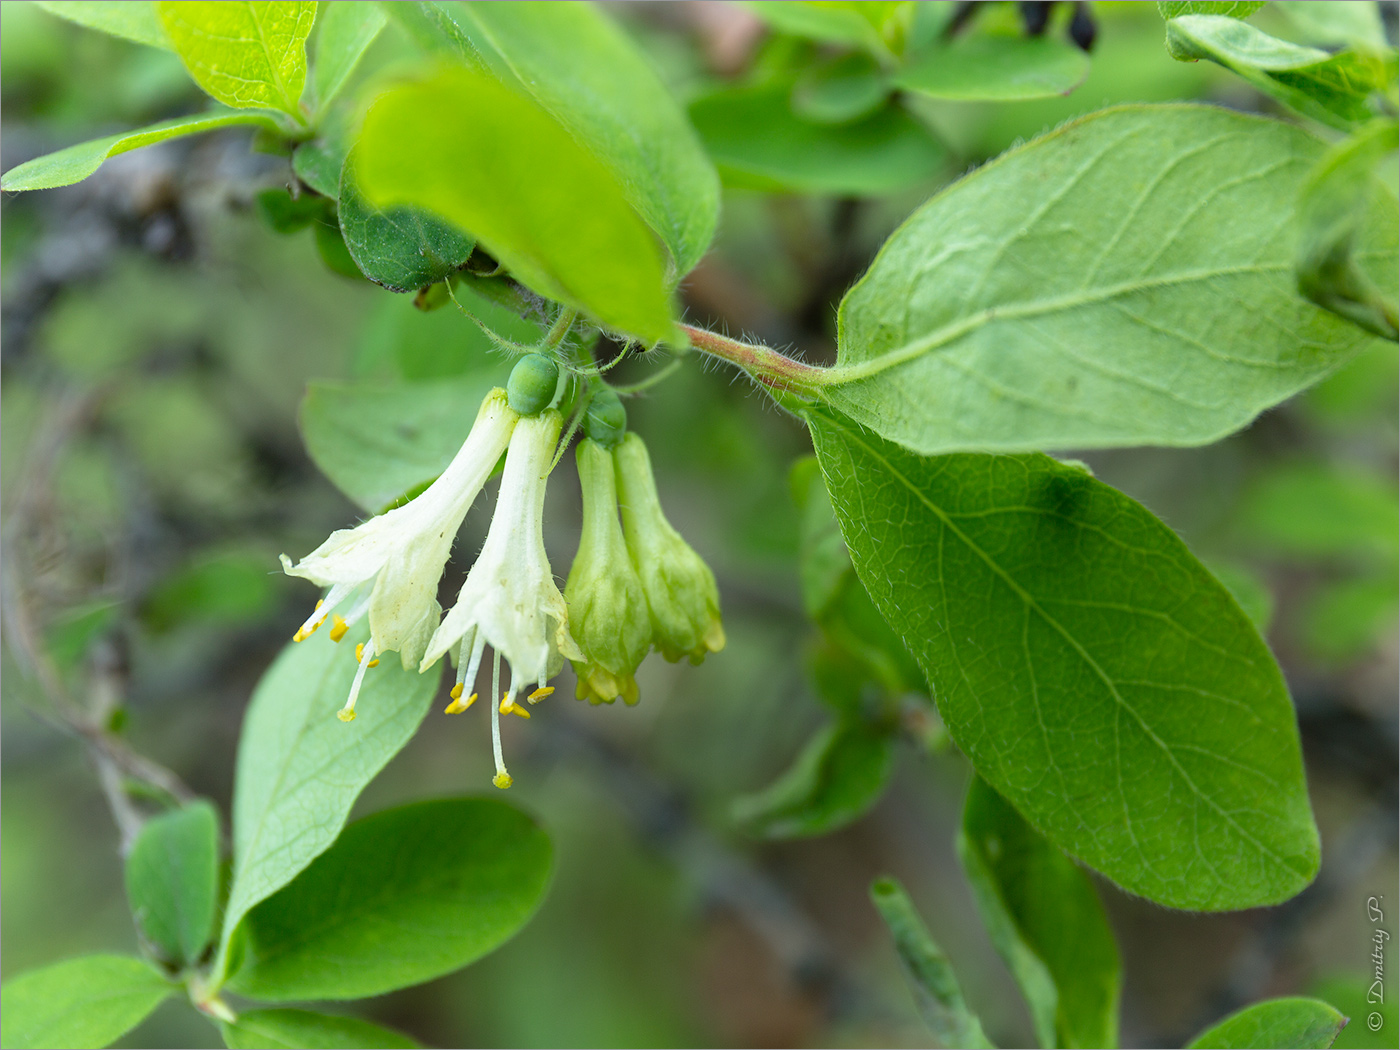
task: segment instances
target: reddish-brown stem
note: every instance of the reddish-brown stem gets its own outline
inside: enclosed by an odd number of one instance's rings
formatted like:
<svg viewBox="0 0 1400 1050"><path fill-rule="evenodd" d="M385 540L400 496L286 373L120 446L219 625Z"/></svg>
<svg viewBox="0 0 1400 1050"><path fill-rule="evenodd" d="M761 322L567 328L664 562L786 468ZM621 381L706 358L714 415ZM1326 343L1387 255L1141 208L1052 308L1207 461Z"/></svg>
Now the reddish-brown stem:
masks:
<svg viewBox="0 0 1400 1050"><path fill-rule="evenodd" d="M763 384L773 388L811 396L828 381L827 369L800 362L768 347L740 342L697 327L681 324L680 328L688 335L693 345L701 351L736 365Z"/></svg>

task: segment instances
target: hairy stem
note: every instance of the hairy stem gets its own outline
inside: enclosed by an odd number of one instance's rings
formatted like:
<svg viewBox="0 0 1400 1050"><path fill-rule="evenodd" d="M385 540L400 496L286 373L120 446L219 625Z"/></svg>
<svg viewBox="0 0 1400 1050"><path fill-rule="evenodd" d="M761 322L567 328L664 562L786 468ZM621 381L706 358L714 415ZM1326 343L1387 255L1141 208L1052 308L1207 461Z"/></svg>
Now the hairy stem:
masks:
<svg viewBox="0 0 1400 1050"><path fill-rule="evenodd" d="M765 386L815 399L819 389L830 381L828 369L804 363L765 346L740 342L697 327L681 324L680 328L687 334L695 347L705 353L736 365Z"/></svg>

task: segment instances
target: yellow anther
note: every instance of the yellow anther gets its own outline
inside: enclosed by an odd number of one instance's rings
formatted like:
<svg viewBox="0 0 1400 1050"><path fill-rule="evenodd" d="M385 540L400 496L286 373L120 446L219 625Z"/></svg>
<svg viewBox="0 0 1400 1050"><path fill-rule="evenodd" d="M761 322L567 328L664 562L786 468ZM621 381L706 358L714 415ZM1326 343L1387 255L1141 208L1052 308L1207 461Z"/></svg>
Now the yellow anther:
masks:
<svg viewBox="0 0 1400 1050"><path fill-rule="evenodd" d="M460 686L453 693L453 701L444 709L444 713L449 714L453 714L460 713L466 710L476 701L477 697L476 693L471 694L465 701L460 698Z"/></svg>
<svg viewBox="0 0 1400 1050"><path fill-rule="evenodd" d="M551 695L555 691L553 686L543 686L538 688L527 696L528 701L533 704Z"/></svg>
<svg viewBox="0 0 1400 1050"><path fill-rule="evenodd" d="M348 631L350 625L338 614L332 614L333 625L328 635L332 641L338 643L345 635Z"/></svg>
<svg viewBox="0 0 1400 1050"><path fill-rule="evenodd" d="M364 643L357 643L355 655L357 663L363 662L364 658L363 652L364 648ZM372 668L379 664L379 659L370 659L366 666Z"/></svg>
<svg viewBox="0 0 1400 1050"><path fill-rule="evenodd" d="M355 720L356 714L353 709L340 709L337 714L339 719L343 722L349 723Z"/></svg>
<svg viewBox="0 0 1400 1050"><path fill-rule="evenodd" d="M493 785L502 790L509 788L513 782L513 778L508 774L504 772L500 772L495 775L493 779Z"/></svg>
<svg viewBox="0 0 1400 1050"><path fill-rule="evenodd" d="M303 627L297 630L293 637L293 642L298 643L306 639L315 630L308 631Z"/></svg>
<svg viewBox="0 0 1400 1050"><path fill-rule="evenodd" d="M464 683L456 683L450 691L450 695L453 700L456 700L460 698L464 690Z"/></svg>
<svg viewBox="0 0 1400 1050"><path fill-rule="evenodd" d="M511 713L516 714L527 719L531 717L529 711L514 702L509 693L504 695L499 709L501 713Z"/></svg>
<svg viewBox="0 0 1400 1050"><path fill-rule="evenodd" d="M314 608L313 611L317 611L321 608L324 603L324 599L318 599Z"/></svg>

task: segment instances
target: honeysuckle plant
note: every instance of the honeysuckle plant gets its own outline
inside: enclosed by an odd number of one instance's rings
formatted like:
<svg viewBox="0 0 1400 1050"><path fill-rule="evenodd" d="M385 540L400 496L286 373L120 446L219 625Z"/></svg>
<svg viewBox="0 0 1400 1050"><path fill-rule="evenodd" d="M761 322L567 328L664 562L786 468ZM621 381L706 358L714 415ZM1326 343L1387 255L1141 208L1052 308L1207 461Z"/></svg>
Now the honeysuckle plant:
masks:
<svg viewBox="0 0 1400 1050"><path fill-rule="evenodd" d="M1021 991L1042 1046L1110 1046L1117 1042L1122 963L1100 894L1125 892L1177 910L1216 912L1277 906L1306 890L1322 863L1293 702L1246 585L1210 568L1148 508L1054 451L1210 444L1396 336L1397 235L1395 46L1373 4L1281 5L1296 42L1246 21L1264 4L1163 4L1163 62L1211 62L1268 99L1267 116L1200 104L1125 104L1085 113L999 155L912 205L956 165L938 129L952 102L1016 103L1072 93L1108 47L1085 3L1047 29L1047 4L746 3L770 44L745 73L679 100L614 16L586 3L44 3L52 14L175 55L217 108L71 147L8 169L5 191L44 190L86 179L113 155L179 136L249 124L260 148L287 157L281 184L261 189L257 207L281 233L311 228L323 261L478 331L486 349L451 381L315 389L300 417L311 458L368 516L282 569L326 590L252 695L239 744L227 879L221 879L221 819L210 803L179 796L153 816L113 787L131 830L125 871L144 956L81 956L4 984L4 1046L107 1046L177 993L215 1022L228 1045L416 1045L404 1035L344 1016L255 1004L372 997L459 970L514 936L546 896L552 861L546 830L499 794L418 802L346 822L358 795L431 715L467 712L486 685L496 788L508 788L501 715L529 717L570 662L578 700L648 702L646 658L726 659L716 574L664 514L645 433L632 429L627 405L678 371L708 360L742 374L813 446L791 475L801 514L801 597L815 636L812 679L831 716L777 783L736 803L736 825L771 839L826 834L863 816L891 783L899 741L964 766L969 787L956 847L980 916ZM720 222L721 184L750 191L909 199L910 212L839 301L831 365L696 324L679 303ZM871 889L927 1021L943 1046L988 1046L1002 1026L980 1018L902 888L882 879ZM1200 1035L1192 1046L1331 1045L1345 1018L1319 999L1258 1003ZM583 523L563 588L546 544L546 491L574 441ZM505 457L481 550L455 541ZM444 615L439 596L454 547L465 581ZM569 731L559 702L534 711Z"/></svg>

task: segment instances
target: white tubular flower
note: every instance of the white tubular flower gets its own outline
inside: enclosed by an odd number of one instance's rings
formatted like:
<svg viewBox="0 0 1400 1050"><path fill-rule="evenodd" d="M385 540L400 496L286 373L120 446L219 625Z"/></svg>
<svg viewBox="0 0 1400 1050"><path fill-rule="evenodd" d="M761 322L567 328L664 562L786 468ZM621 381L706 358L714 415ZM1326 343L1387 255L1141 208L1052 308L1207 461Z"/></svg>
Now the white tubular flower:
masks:
<svg viewBox="0 0 1400 1050"><path fill-rule="evenodd" d="M457 683L449 713L465 710L475 696L463 702L461 694L476 675L485 645L489 643L510 665L510 686L491 706L497 787L506 788L512 782L504 767L500 743L499 714L516 713L528 718L528 711L514 700L523 687L535 686L526 699L533 703L553 691L544 684L561 669L564 657L583 658L568 630L566 605L549 566L542 537L542 517L547 477L562 423L558 412L550 410L519 420L510 441L496 510L481 552L468 575L455 604L432 637L422 661L424 669L454 646L460 646Z"/></svg>
<svg viewBox="0 0 1400 1050"><path fill-rule="evenodd" d="M359 667L348 699L339 716L344 721L353 720L355 702L367 668L375 665L377 654L398 650L405 669L419 665L442 612L435 596L453 541L466 513L506 449L520 416L509 408L505 391L497 388L486 397L466 441L442 475L409 503L377 516L355 528L336 531L318 548L294 566L285 554L280 557L285 572L331 588L293 638L301 642L332 615L331 639L338 642L357 619L368 613L371 639L356 651Z"/></svg>

